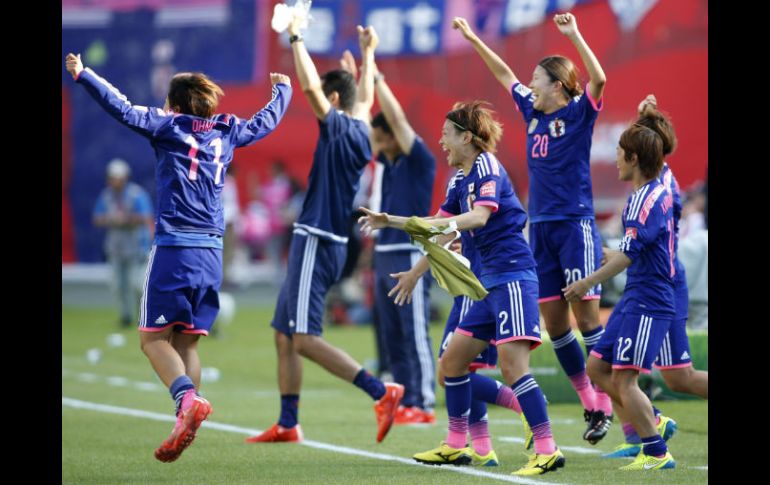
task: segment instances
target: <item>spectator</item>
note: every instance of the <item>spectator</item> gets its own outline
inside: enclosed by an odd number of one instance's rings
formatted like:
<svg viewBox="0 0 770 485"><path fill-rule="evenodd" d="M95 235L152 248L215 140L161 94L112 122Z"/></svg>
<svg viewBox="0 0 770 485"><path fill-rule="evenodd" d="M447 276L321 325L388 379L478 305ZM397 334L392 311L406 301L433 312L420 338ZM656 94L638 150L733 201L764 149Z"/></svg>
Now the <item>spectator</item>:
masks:
<svg viewBox="0 0 770 485"><path fill-rule="evenodd" d="M146 264L154 228L152 203L148 194L142 187L129 181L130 171L129 165L125 161L115 158L107 165L107 186L98 197L93 214L94 226L107 228L104 249L108 260L112 268L114 289L117 293L121 327L129 327L136 319L136 310L142 290L142 273Z"/></svg>

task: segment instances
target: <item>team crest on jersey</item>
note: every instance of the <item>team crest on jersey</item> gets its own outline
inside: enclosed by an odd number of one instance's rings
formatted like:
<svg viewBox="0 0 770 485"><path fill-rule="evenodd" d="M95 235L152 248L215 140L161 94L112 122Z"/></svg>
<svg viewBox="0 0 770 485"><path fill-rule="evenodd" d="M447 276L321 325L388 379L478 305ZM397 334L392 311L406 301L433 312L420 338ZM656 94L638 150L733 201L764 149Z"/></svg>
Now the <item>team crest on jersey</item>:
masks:
<svg viewBox="0 0 770 485"><path fill-rule="evenodd" d="M528 129L528 134L532 134L534 131L538 123L538 118L537 120L536 118L531 120Z"/></svg>
<svg viewBox="0 0 770 485"><path fill-rule="evenodd" d="M549 129L551 136L555 138L560 137L564 135L566 126L563 120L556 118L549 123Z"/></svg>
<svg viewBox="0 0 770 485"><path fill-rule="evenodd" d="M635 239L637 238L637 228L629 227L630 228L626 228L625 235L630 238Z"/></svg>

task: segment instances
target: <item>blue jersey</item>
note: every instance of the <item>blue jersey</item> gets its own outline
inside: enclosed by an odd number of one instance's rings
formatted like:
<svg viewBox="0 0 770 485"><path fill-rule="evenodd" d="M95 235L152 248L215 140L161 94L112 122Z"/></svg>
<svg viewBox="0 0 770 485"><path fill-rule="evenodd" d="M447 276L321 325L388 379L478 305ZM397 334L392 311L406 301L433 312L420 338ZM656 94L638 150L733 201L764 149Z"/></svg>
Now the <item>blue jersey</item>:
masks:
<svg viewBox="0 0 770 485"><path fill-rule="evenodd" d="M623 212L623 221L625 234L620 244L620 250L633 261L627 270L627 280L624 292L624 298L627 302L624 312L664 317L674 316L674 288L673 279L675 275L674 254L674 237L673 196L659 180L655 179L641 187L630 196Z"/></svg>
<svg viewBox="0 0 770 485"><path fill-rule="evenodd" d="M381 212L399 216L415 216L423 217L429 215L436 167L435 158L420 137L416 137L408 155L402 154L393 162L387 160L383 152L376 160L383 163ZM376 250L398 249L417 249L410 245L409 235L404 231L391 228L384 228L379 233Z"/></svg>
<svg viewBox="0 0 770 485"><path fill-rule="evenodd" d="M301 214L294 225L320 237L342 243L347 243L350 220L354 197L357 191L363 170L371 158L371 149L368 137L368 125L364 122L332 108L323 120L319 120L320 131Z"/></svg>
<svg viewBox="0 0 770 485"><path fill-rule="evenodd" d="M455 190L456 184L461 183L464 178L463 170L459 169L456 173L450 180L447 188L445 200L440 209L441 215L451 217L459 214L459 190ZM480 275L482 270L481 260L477 251L471 234L467 231L462 231L461 235L462 255L469 260L471 271L476 275ZM457 212L453 213L447 212L446 208L457 208Z"/></svg>
<svg viewBox="0 0 770 485"><path fill-rule="evenodd" d="M441 209L451 214L458 214L472 211L475 205L485 205L491 208L492 212L485 226L469 231L481 261L481 271L478 275L486 287L485 278L492 275L517 272L535 267L535 262L530 248L523 235L523 229L527 219L527 215L516 195L506 171L492 153L482 152L475 161L469 174L458 180L450 190L459 192L447 198L451 205L442 205Z"/></svg>
<svg viewBox="0 0 770 485"><path fill-rule="evenodd" d="M156 184L158 195L156 215L156 244L174 246L221 247L221 238L224 233L223 207L221 197L226 170L232 160L234 148L250 145L274 131L286 111L293 92L288 85L281 84L273 85L271 101L248 121L229 114L220 114L208 119L141 106L134 106L113 86L86 67L77 79L111 116L149 140L157 155Z"/></svg>
<svg viewBox="0 0 770 485"><path fill-rule="evenodd" d="M590 218L594 217L592 185L590 174L590 151L594 124L604 101L597 102L591 98L587 90L584 95L572 98L568 105L549 115L533 108L532 91L518 81L510 87L513 98L527 125L527 159L530 185L528 211L532 222Z"/></svg>
<svg viewBox="0 0 770 485"><path fill-rule="evenodd" d="M682 210L682 201L679 184L669 166L664 162L659 178L660 182L669 190L673 198L673 213L675 234L674 245L676 275L675 280L683 280L686 285L684 267L678 257L679 226Z"/></svg>

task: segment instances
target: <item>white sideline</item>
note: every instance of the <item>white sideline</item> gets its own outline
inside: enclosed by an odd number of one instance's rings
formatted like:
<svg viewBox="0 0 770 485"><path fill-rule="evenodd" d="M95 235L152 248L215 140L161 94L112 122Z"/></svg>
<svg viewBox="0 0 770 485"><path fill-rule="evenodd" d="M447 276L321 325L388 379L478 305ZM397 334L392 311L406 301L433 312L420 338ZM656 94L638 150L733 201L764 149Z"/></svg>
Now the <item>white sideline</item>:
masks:
<svg viewBox="0 0 770 485"><path fill-rule="evenodd" d="M438 466L423 465L412 460L397 456L370 452L353 448L335 445L309 440L305 440L299 444L310 447L345 454L387 461L393 461L408 465L417 466L482 477L513 483L532 485L567 485L567 484L524 478L511 475L501 475L468 467ZM81 409L168 422L175 422L176 418L171 415L96 403L88 402L62 396L62 405L77 409ZM202 427L248 435L259 434L261 430L208 421L204 421Z"/></svg>

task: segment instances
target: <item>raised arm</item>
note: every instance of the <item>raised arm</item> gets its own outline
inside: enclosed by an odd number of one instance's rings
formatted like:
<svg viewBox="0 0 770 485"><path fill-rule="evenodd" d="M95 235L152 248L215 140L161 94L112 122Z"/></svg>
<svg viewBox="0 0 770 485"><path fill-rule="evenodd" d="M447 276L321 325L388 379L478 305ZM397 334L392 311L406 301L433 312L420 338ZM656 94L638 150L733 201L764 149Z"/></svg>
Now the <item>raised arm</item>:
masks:
<svg viewBox="0 0 770 485"><path fill-rule="evenodd" d="M290 78L284 74L276 73L270 73L270 77L272 85L271 94L271 99L266 106L259 111L249 120L238 120L237 129L236 146L240 147L250 145L271 133L277 127L284 115L287 109L292 96L292 92Z"/></svg>
<svg viewBox="0 0 770 485"><path fill-rule="evenodd" d="M568 37L576 48L589 75L588 91L593 99L597 101L602 97L603 92L606 82L606 76L598 60L583 38L578 29L575 17L570 13L555 15L553 20L561 33Z"/></svg>
<svg viewBox="0 0 770 485"><path fill-rule="evenodd" d="M316 68L308 52L301 35L299 26L303 20L296 16L289 25L288 32L291 38L295 39L291 44L294 60L295 67L300 86L308 101L316 117L320 120L324 120L332 106L324 94L322 87L322 82L319 76Z"/></svg>
<svg viewBox="0 0 770 485"><path fill-rule="evenodd" d="M460 30L464 38L468 40L480 56L497 80L502 84L506 91L510 91L511 87L518 79L508 65L475 34L470 27L466 19L459 17L455 17L452 22L452 27L457 30Z"/></svg>
<svg viewBox="0 0 770 485"><path fill-rule="evenodd" d="M376 72L375 90L383 113L393 133L401 151L408 155L411 151L416 136L415 132L408 121L402 107L386 82L384 77L381 73Z"/></svg>
<svg viewBox="0 0 770 485"><path fill-rule="evenodd" d="M357 26L362 59L362 63L357 92L357 98L352 111L352 117L367 121L370 121L370 111L374 101L374 52L379 40L376 31L370 26L364 29L361 25Z"/></svg>
<svg viewBox="0 0 770 485"><path fill-rule="evenodd" d="M349 72L353 75L354 79L359 79L358 74L358 69L356 65L354 56L350 50L346 49L343 54L340 60L340 68Z"/></svg>
<svg viewBox="0 0 770 485"><path fill-rule="evenodd" d="M112 117L142 135L151 138L159 128L171 119L171 114L166 112L159 108L150 108L143 106L135 106L116 88L105 79L99 76L89 68L84 68L80 56L69 53L65 59L67 71L71 74L76 82L84 86L87 91L102 107Z"/></svg>

